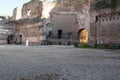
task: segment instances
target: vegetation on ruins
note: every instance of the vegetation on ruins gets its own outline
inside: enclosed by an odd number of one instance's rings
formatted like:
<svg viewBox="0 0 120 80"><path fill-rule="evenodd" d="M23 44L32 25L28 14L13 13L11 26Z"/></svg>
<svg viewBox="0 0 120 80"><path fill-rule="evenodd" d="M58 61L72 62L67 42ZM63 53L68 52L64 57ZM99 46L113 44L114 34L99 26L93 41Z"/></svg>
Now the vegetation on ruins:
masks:
<svg viewBox="0 0 120 80"><path fill-rule="evenodd" d="M113 0L107 1L104 0L100 1L100 0L96 2L95 5L95 9L99 9L108 8L115 9L117 4L117 0Z"/></svg>
<svg viewBox="0 0 120 80"><path fill-rule="evenodd" d="M54 0L54 2L60 3L60 0Z"/></svg>
<svg viewBox="0 0 120 80"><path fill-rule="evenodd" d="M74 47L81 48L91 48L104 49L120 49L120 45L114 45L116 44L112 45L105 44L103 45L98 45L95 47L96 46L92 46L88 44L79 44L76 46Z"/></svg>
<svg viewBox="0 0 120 80"><path fill-rule="evenodd" d="M21 19L18 21L22 21L26 23L38 23L44 20L40 18L42 17L39 16L34 18L28 19L30 18Z"/></svg>
<svg viewBox="0 0 120 80"><path fill-rule="evenodd" d="M116 9L117 0L111 0L111 2L110 7L114 9L115 7Z"/></svg>

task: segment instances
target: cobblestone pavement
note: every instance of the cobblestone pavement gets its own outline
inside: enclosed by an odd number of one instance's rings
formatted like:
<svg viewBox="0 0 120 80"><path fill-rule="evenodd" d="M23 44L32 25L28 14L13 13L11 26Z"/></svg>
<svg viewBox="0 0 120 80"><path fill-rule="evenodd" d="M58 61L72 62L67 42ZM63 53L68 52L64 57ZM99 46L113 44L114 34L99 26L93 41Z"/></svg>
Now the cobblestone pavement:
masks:
<svg viewBox="0 0 120 80"><path fill-rule="evenodd" d="M28 46L30 47L22 46L17 46L14 45L10 46L0 46L0 80L120 80L120 50L110 50L90 49L83 49L73 48L72 46L68 47L64 46Z"/></svg>

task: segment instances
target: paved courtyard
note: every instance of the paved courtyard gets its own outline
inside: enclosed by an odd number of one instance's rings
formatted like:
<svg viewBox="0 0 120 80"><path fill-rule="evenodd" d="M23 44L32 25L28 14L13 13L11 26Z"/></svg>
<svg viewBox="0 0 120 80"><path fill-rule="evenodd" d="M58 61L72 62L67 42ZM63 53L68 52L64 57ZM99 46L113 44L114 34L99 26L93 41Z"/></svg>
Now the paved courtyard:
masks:
<svg viewBox="0 0 120 80"><path fill-rule="evenodd" d="M120 80L120 51L118 50L113 50L87 49L80 49L71 47L61 46L28 46L30 47L23 46L19 46L11 45L13 46L8 46L2 45L4 46L0 46L0 80Z"/></svg>

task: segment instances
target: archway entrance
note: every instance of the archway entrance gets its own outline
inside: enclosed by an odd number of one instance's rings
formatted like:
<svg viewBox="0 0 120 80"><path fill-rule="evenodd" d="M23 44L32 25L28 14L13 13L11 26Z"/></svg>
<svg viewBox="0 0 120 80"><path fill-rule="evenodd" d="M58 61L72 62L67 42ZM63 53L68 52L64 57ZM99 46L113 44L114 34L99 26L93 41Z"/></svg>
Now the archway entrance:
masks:
<svg viewBox="0 0 120 80"><path fill-rule="evenodd" d="M7 44L22 44L22 35L16 35L18 36L12 35L8 35L7 40Z"/></svg>
<svg viewBox="0 0 120 80"><path fill-rule="evenodd" d="M86 29L82 29L78 32L80 43L85 44L89 43L88 42L88 31Z"/></svg>

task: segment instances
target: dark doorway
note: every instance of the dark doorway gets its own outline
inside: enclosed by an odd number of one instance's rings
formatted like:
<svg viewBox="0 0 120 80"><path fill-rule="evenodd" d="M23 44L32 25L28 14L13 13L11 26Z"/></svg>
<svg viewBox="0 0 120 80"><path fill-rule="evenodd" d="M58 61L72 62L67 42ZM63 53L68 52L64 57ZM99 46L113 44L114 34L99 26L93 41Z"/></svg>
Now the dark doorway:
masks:
<svg viewBox="0 0 120 80"><path fill-rule="evenodd" d="M62 30L58 30L58 39L61 39L62 37Z"/></svg>
<svg viewBox="0 0 120 80"><path fill-rule="evenodd" d="M8 35L7 40L7 44L10 44L10 35Z"/></svg>
<svg viewBox="0 0 120 80"><path fill-rule="evenodd" d="M20 44L22 44L22 35L20 35Z"/></svg>
<svg viewBox="0 0 120 80"><path fill-rule="evenodd" d="M8 35L7 40L8 45L9 44L13 44L14 42L14 35Z"/></svg>
<svg viewBox="0 0 120 80"><path fill-rule="evenodd" d="M13 35L8 35L7 39L7 43L10 44L22 44L22 35L15 36Z"/></svg>

